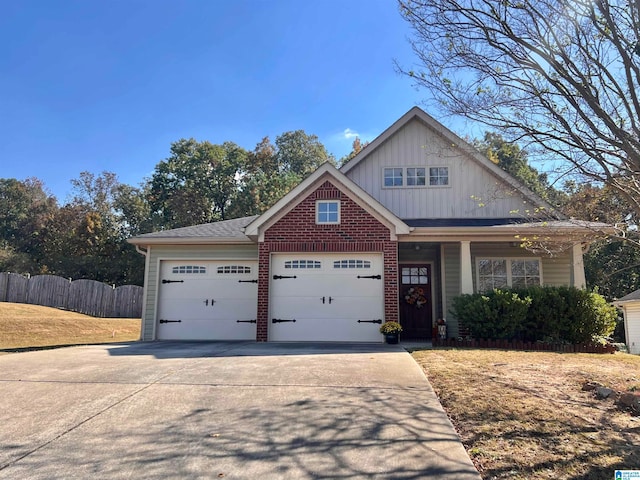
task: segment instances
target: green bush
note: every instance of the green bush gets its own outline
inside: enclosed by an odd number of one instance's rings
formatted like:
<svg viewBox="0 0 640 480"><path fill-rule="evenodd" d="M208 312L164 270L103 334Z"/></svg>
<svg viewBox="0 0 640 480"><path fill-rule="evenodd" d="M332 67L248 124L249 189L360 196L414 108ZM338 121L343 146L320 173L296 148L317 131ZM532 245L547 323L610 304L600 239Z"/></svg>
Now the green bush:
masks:
<svg viewBox="0 0 640 480"><path fill-rule="evenodd" d="M468 327L472 336L476 338L577 343L589 342L598 336L608 336L614 331L618 311L599 294L571 287L560 287L534 287L518 290L496 290L482 294L463 295L454 298L451 313L464 325Z"/></svg>

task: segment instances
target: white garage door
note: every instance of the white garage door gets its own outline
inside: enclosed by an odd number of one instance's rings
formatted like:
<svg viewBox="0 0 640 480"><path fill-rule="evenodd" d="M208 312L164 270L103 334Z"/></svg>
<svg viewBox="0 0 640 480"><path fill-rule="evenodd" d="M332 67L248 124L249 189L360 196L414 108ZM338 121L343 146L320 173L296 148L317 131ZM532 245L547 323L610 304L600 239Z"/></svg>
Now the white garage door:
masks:
<svg viewBox="0 0 640 480"><path fill-rule="evenodd" d="M160 268L157 339L192 340L256 340L257 293L257 262L234 261L230 262L210 261L162 261Z"/></svg>
<svg viewBox="0 0 640 480"><path fill-rule="evenodd" d="M269 324L269 339L273 341L326 341L381 342L382 338L378 328L384 317L383 278L383 265L382 254L321 254L315 255L277 254L272 256L270 286L271 296Z"/></svg>

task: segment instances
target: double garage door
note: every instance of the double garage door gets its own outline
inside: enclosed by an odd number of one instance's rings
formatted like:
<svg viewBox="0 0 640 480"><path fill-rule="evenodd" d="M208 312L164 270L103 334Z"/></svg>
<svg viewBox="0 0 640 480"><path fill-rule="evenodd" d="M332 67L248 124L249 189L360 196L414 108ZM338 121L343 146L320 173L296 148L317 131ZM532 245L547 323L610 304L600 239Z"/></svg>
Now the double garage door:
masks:
<svg viewBox="0 0 640 480"><path fill-rule="evenodd" d="M269 317L268 337L270 341L322 341L381 342L381 337L378 328L384 317L383 278L382 256L377 254L274 254L271 259ZM210 261L196 262L162 261L160 270L157 339L206 340L256 340L258 262L232 262Z"/></svg>

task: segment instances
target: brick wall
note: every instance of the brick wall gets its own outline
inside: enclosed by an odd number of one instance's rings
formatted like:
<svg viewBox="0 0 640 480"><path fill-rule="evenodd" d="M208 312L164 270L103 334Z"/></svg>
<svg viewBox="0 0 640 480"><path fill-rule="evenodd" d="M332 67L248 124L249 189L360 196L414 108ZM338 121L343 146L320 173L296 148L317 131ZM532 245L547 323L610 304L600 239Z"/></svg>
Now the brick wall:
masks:
<svg viewBox="0 0 640 480"><path fill-rule="evenodd" d="M398 320L397 265L397 242L391 241L389 228L382 224L334 186L330 181L326 181L294 208L265 232L264 242L259 244L259 271L258 296L257 341L268 341L268 311L270 254L274 252L318 252L352 252L383 253L384 265L385 320ZM316 225L315 220L315 212L316 200L340 200L340 225Z"/></svg>

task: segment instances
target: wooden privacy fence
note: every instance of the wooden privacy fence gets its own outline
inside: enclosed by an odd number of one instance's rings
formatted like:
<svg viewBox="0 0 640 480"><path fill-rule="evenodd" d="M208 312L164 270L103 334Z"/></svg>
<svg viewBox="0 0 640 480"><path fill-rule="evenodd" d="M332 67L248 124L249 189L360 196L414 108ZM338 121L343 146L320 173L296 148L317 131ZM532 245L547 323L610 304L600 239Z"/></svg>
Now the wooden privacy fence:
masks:
<svg viewBox="0 0 640 480"><path fill-rule="evenodd" d="M71 280L52 275L42 275L27 277L18 274L5 272L0 274L0 301L4 302L25 303L60 308L99 317L124 318L142 318L142 304L143 288L135 285L126 285L115 288L109 285L93 280Z"/></svg>

